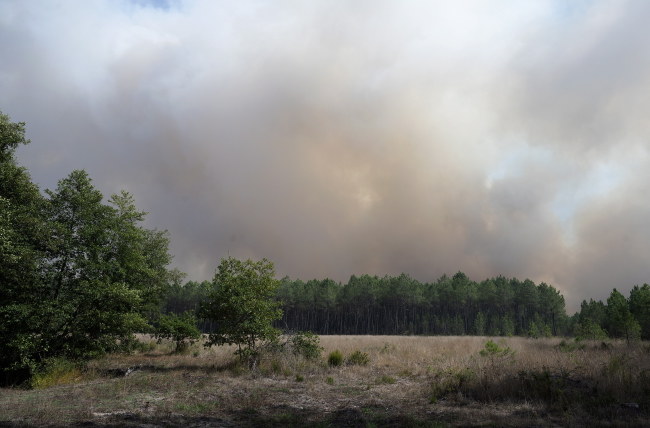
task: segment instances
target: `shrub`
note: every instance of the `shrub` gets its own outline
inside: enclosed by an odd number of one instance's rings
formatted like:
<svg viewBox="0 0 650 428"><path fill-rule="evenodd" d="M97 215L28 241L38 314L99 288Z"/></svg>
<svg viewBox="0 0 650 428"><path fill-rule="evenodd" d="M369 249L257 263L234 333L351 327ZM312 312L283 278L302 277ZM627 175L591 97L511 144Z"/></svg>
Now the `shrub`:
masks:
<svg viewBox="0 0 650 428"><path fill-rule="evenodd" d="M347 358L346 363L349 365L367 365L370 361L369 355L366 353L358 350L354 352Z"/></svg>
<svg viewBox="0 0 650 428"><path fill-rule="evenodd" d="M295 355L299 355L309 360L319 359L323 349L320 345L320 340L319 336L311 332L298 332L289 339L292 351Z"/></svg>
<svg viewBox="0 0 650 428"><path fill-rule="evenodd" d="M492 359L500 357L506 357L514 355L514 351L507 347L500 347L498 344L491 340L488 340L485 344L484 348L478 353L484 357L488 357Z"/></svg>
<svg viewBox="0 0 650 428"><path fill-rule="evenodd" d="M455 369L451 368L446 370L439 370L434 373L434 381L431 386L430 402L435 403L440 399L454 393L460 392L468 387L476 378L476 374L471 368L463 368Z"/></svg>
<svg viewBox="0 0 650 428"><path fill-rule="evenodd" d="M343 361L343 355L340 350L336 350L332 352L331 352L328 357L328 364L333 367L342 365Z"/></svg>
<svg viewBox="0 0 650 428"><path fill-rule="evenodd" d="M175 352L182 352L190 345L196 342L202 336L196 325L197 321L193 313L187 312L180 315L176 314L164 314L160 316L155 328L154 337L158 339L158 344L164 339L172 340L176 343Z"/></svg>
<svg viewBox="0 0 650 428"><path fill-rule="evenodd" d="M510 363L514 360L514 351L506 346L501 347L492 340L488 340L485 344L484 348L479 353L480 356L487 359L487 363L483 369L483 373L481 381L486 388L495 381L495 377L500 370L500 368Z"/></svg>

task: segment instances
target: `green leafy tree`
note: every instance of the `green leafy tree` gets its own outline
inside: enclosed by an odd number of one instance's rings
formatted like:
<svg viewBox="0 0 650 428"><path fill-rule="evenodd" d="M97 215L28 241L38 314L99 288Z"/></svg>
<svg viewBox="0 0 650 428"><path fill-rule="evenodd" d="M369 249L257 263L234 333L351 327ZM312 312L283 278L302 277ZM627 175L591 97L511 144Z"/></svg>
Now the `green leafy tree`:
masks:
<svg viewBox="0 0 650 428"><path fill-rule="evenodd" d="M539 300L539 305L543 319L543 324L550 326L551 332L553 335L557 335L566 322L565 300L558 290L542 282L538 287L540 299Z"/></svg>
<svg viewBox="0 0 650 428"><path fill-rule="evenodd" d="M26 170L15 163L14 152L17 146L28 142L24 137L24 124L11 123L7 116L0 114L0 369L3 383L15 383L29 378L43 362L53 358L89 358L132 343L133 333L148 328L147 319L156 309L169 278L166 267L170 261L166 232L145 229L140 226L145 214L136 210L132 197L124 192L104 204L102 195L94 186L85 171L74 171L44 197L32 182Z"/></svg>
<svg viewBox="0 0 650 428"><path fill-rule="evenodd" d="M13 123L8 116L0 113L0 383L12 383L25 379L36 368L38 352L43 346L41 327L47 320L47 313L41 306L42 296L47 294L47 290L40 274L45 252L49 241L49 235L43 213L45 202L37 186L33 184L27 170L17 164L14 155L15 150L19 145L30 143L25 137L24 123Z"/></svg>
<svg viewBox="0 0 650 428"><path fill-rule="evenodd" d="M650 286L644 283L642 287L636 286L631 290L629 300L630 310L638 323L640 324L641 332L641 338L645 340L650 340Z"/></svg>
<svg viewBox="0 0 650 428"><path fill-rule="evenodd" d="M280 281L274 278L275 273L273 263L265 259L256 262L249 259L244 261L229 257L222 259L213 280L213 289L208 298L201 306L199 316L214 321L216 330L211 332L205 346L235 344L238 348L236 353L243 360L247 358L251 366L256 364L260 345L266 343L276 341L280 333L272 324L283 315L279 303L275 298Z"/></svg>
<svg viewBox="0 0 650 428"><path fill-rule="evenodd" d="M638 339L640 335L640 328L639 324L635 319L629 309L628 303L624 296L614 288L607 300L606 315L606 323L608 332L611 337L620 337L624 338L628 341Z"/></svg>
<svg viewBox="0 0 650 428"><path fill-rule="evenodd" d="M170 285L182 280L184 274L176 269L168 270L167 266L171 263L172 258L168 251L169 241L167 230L145 229L141 225L147 214L137 210L133 196L127 192L123 191L118 194L111 195L109 202L113 209L115 217L112 221L113 230L111 238L112 248L106 257L111 263L109 275L112 281L126 284L129 288L138 292L142 300L140 312L150 318L156 316Z"/></svg>
<svg viewBox="0 0 650 428"><path fill-rule="evenodd" d="M102 195L93 185L85 171L73 171L68 177L60 181L55 191L47 191L49 198L49 219L52 231L52 243L44 271L46 282L49 288L50 322L44 332L45 337L51 338L51 352L74 358L85 358L103 354L129 342L134 332L148 329L145 311L157 302L167 275L165 267L169 261L166 238L158 233L140 228L137 223L143 220L144 214L136 211L131 197L126 193L114 196L111 201L115 207L103 204Z"/></svg>
<svg viewBox="0 0 650 428"><path fill-rule="evenodd" d="M578 316L578 322L581 323L585 322L588 320L601 327L603 327L605 323L606 315L606 308L605 304L601 301L595 301L591 298L588 303L585 299L581 304L581 309Z"/></svg>

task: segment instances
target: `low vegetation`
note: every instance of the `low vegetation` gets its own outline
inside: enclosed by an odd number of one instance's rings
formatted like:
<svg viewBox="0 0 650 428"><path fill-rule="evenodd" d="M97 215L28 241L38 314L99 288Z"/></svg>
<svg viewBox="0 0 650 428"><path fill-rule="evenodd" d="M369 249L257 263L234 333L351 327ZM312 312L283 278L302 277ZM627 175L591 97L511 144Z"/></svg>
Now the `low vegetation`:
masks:
<svg viewBox="0 0 650 428"><path fill-rule="evenodd" d="M650 421L650 347L647 342L604 341L554 339L465 337L323 336L317 344L324 352L316 357L307 357L290 346L269 347L261 351L258 365L252 369L233 354L237 346L204 348L200 342L188 346L188 352L178 354L174 340L164 340L159 344L152 338L142 335L140 350L130 354L111 354L81 366L55 361L37 377L32 390L4 388L0 392L0 424L55 425L78 424L105 424L131 426L151 424L183 425L358 426L386 425L401 426L495 426L620 425L648 425ZM340 365L328 364L333 354L340 355ZM295 343L290 337L282 337L281 343ZM368 363L349 364L350 360L364 361Z"/></svg>

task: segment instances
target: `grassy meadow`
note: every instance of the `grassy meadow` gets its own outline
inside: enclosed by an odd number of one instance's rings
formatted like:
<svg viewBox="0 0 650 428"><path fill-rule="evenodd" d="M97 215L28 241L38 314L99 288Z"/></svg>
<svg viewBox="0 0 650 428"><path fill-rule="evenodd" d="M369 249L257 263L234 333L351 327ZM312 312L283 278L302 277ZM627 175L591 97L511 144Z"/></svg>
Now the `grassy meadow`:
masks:
<svg viewBox="0 0 650 428"><path fill-rule="evenodd" d="M181 354L173 353L173 343L158 344L143 335L141 350L131 355L111 355L78 368L64 363L52 365L49 371L36 379L32 389L10 388L0 389L0 425L17 426L227 426L527 426L650 426L650 344L643 342L628 344L618 341L595 342L560 339L495 338L486 348L487 337L321 336L321 345L324 349L320 359L308 360L285 351L265 352L253 370L233 357L233 347L204 348L199 344L192 345ZM342 365L328 365L328 356L337 349L343 356Z"/></svg>

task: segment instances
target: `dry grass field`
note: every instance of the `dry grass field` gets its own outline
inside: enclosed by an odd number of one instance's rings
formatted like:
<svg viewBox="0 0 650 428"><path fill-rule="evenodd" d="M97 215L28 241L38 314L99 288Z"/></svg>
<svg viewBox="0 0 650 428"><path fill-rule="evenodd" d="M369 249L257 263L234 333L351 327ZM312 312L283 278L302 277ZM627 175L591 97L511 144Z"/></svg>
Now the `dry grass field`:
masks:
<svg viewBox="0 0 650 428"><path fill-rule="evenodd" d="M0 426L185 426L189 427L218 426L644 426L650 426L650 345L643 343L628 345L622 342L576 342L557 339L494 338L495 347L486 350L486 337L322 336L320 341L325 350L318 361L309 361L288 352L264 354L254 371L238 363L228 347L205 349L197 343L181 355L171 353L172 344L157 345L145 338L143 350L132 355L111 355L77 370L68 368L41 380L39 389L0 389ZM346 364L345 359L356 351L367 354L368 364ZM341 366L330 366L327 362L328 353L339 349L345 358Z"/></svg>

